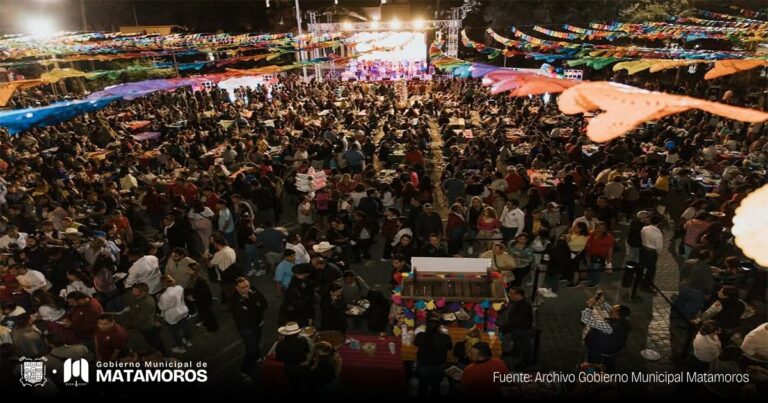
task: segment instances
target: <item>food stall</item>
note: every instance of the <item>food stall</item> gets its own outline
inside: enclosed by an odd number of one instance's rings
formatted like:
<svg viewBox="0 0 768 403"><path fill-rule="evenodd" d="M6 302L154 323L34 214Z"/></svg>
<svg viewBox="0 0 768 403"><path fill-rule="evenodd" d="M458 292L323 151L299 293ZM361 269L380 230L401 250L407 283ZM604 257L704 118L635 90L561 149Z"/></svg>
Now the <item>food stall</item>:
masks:
<svg viewBox="0 0 768 403"><path fill-rule="evenodd" d="M489 344L495 357L501 356L501 343L496 333L496 318L508 300L502 279L498 273L491 270L491 260L479 258L439 258L413 257L412 262L412 272L403 276L401 285L395 288L392 299L398 321L394 329L395 335L400 336L402 343L401 353L403 361L415 361L417 349L413 344L414 335L419 332L429 317L439 317L445 325L445 331L455 343L461 342L472 328L481 330L481 339Z"/></svg>
<svg viewBox="0 0 768 403"><path fill-rule="evenodd" d="M339 375L340 384L349 390L377 390L380 394L385 391L395 394L406 393L407 386L406 371L401 359L401 347L399 338L385 335L372 335L352 333L345 334L335 331L323 331L317 332L313 335L304 335L308 330L314 328L305 328L300 335L313 344L322 341L327 342L334 346L341 360L341 369ZM282 390L291 386L283 363L277 360L275 350L276 342L264 359L259 377L262 389L269 392Z"/></svg>

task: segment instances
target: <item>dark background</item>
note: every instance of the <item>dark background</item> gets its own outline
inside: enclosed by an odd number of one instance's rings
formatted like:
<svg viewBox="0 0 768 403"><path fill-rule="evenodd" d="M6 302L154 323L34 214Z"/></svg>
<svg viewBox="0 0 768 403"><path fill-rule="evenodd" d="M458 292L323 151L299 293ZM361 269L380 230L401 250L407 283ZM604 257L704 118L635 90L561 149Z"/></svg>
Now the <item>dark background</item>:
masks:
<svg viewBox="0 0 768 403"><path fill-rule="evenodd" d="M18 33L22 29L18 16L43 13L53 17L62 30L83 30L81 7L86 11L88 30L115 31L122 25L163 25L183 25L196 32L284 32L295 28L294 0L270 0L271 8L265 8L266 0L0 0L0 33ZM614 20L629 21L661 20L665 15L681 15L695 8L737 14L727 8L732 4L754 10L765 10L766 0L740 0L736 1L696 0L478 0L479 4L463 23L467 28L482 29L489 26L497 27L520 26L527 24L551 25L566 23L577 25L589 22ZM410 5L411 14L433 19L436 9L445 12L452 7L463 4L464 0L387 0L387 6ZM337 20L348 19L340 8L358 11L360 7L377 7L381 0L339 0ZM299 0L302 11L312 10L321 11L327 10L334 5L333 0ZM403 16L400 20L407 20L409 16Z"/></svg>

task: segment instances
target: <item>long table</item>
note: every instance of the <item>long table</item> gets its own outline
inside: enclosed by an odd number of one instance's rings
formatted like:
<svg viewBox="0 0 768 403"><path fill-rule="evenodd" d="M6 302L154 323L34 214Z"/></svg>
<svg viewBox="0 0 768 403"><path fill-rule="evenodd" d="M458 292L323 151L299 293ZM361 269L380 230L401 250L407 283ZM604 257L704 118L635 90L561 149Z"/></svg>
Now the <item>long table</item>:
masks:
<svg viewBox="0 0 768 403"><path fill-rule="evenodd" d="M481 332L481 340L489 344L491 348L493 357L500 358L502 353L502 348L501 341L497 333L492 340L486 332ZM467 334L471 329L456 327L447 327L448 333L454 345L464 341ZM418 348L413 345L402 345L401 356L402 361L416 362ZM457 359L450 353L448 355L448 362L452 363L456 363Z"/></svg>
<svg viewBox="0 0 768 403"><path fill-rule="evenodd" d="M339 378L342 385L347 385L357 388L386 388L390 390L405 391L407 386L405 367L401 359L401 342L399 337L389 337L381 338L375 335L347 334L347 339L353 338L359 341L361 346L367 343L376 343L376 352L370 356L361 349L352 349L349 345L345 345L338 350L342 360ZM261 385L267 390L276 390L289 386L283 363L277 360L272 354L265 358L261 371L260 378ZM391 354L388 345L391 342L395 343L395 353Z"/></svg>

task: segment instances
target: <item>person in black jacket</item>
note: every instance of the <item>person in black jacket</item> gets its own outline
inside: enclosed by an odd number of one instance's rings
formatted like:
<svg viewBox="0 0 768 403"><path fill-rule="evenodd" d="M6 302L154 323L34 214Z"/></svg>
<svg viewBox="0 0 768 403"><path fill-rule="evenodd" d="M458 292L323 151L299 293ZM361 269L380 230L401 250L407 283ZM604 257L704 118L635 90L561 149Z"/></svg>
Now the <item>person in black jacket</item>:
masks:
<svg viewBox="0 0 768 403"><path fill-rule="evenodd" d="M567 267L571 264L571 253L564 236L562 236L556 241L555 245L549 244L544 253L549 256L549 260L546 265L545 283L546 287L543 291L539 289L543 296L553 298L557 297L557 293L559 290L559 281L563 274L563 269Z"/></svg>
<svg viewBox="0 0 768 403"><path fill-rule="evenodd" d="M343 277L343 271L336 265L327 261L322 256L316 256L311 259L311 265L315 270L311 277L312 282L319 295L326 295L332 284Z"/></svg>
<svg viewBox="0 0 768 403"><path fill-rule="evenodd" d="M447 361L447 355L453 346L450 336L442 332L440 322L435 319L430 319L426 325L426 331L418 334L414 341L414 345L418 348L417 355L417 371L416 375L419 381L418 390L418 398L426 398L427 391L431 389L431 394L433 398L440 398L440 385L444 376L445 364Z"/></svg>
<svg viewBox="0 0 768 403"><path fill-rule="evenodd" d="M165 236L166 242L169 249L180 248L188 249L193 246L191 236L192 232L182 224L176 222L176 218L174 215L170 214L165 216L163 221L164 227L163 231Z"/></svg>
<svg viewBox="0 0 768 403"><path fill-rule="evenodd" d="M442 244L442 240L439 234L435 233L431 233L429 237L428 243L426 244L420 249L419 256L426 257L449 257L446 247Z"/></svg>
<svg viewBox="0 0 768 403"><path fill-rule="evenodd" d="M235 287L236 293L230 301L230 306L237 329L243 340L245 347L245 356L240 371L243 378L249 381L251 380L250 375L254 366L260 358L260 345L262 334L264 313L269 306L264 296L257 289L252 289L248 280L244 277L240 277L235 280Z"/></svg>
<svg viewBox="0 0 768 403"><path fill-rule="evenodd" d="M330 286L328 293L323 296L321 303L321 323L320 330L334 330L344 333L347 329L346 306L342 297L342 292L343 288L339 283L335 283Z"/></svg>
<svg viewBox="0 0 768 403"><path fill-rule="evenodd" d="M383 216L383 205L379 195L379 190L372 188L367 190L367 196L360 199L357 209L363 212L377 224L379 219ZM378 228L374 228L374 232L378 232Z"/></svg>
<svg viewBox="0 0 768 403"><path fill-rule="evenodd" d="M303 327L314 324L314 283L310 280L310 276L314 273L314 268L309 264L298 264L292 267L293 277L288 288L285 293L278 320L278 324L284 324L290 321L296 322Z"/></svg>
<svg viewBox="0 0 768 403"><path fill-rule="evenodd" d="M311 350L308 339L298 336L303 329L297 322L289 322L277 329L281 339L277 343L275 349L275 355L277 360L283 362L286 374L292 390L294 397L304 397L309 395L309 376L308 366L310 359L309 354Z"/></svg>
<svg viewBox="0 0 768 403"><path fill-rule="evenodd" d="M414 235L419 242L423 244L427 244L430 234L436 234L442 236L443 232L443 224L440 215L435 212L430 202L423 205L423 211L416 216L415 220Z"/></svg>
<svg viewBox="0 0 768 403"><path fill-rule="evenodd" d="M533 341L534 337L533 322L533 314L532 307L525 297L525 290L520 287L514 287L509 290L508 295L510 302L504 314L507 322L500 326L500 329L505 338L514 343L510 352L505 351L505 355L511 356L512 362L507 364L510 368L519 369L523 369L529 367L533 362Z"/></svg>
<svg viewBox="0 0 768 403"><path fill-rule="evenodd" d="M334 397L339 383L338 376L340 372L341 361L339 355L330 343L326 342L320 342L315 344L314 349L314 357L309 369L309 378L316 397Z"/></svg>
<svg viewBox="0 0 768 403"><path fill-rule="evenodd" d="M200 269L196 263L191 263L187 268L189 275L189 284L185 290L185 296L189 305L191 305L196 309L202 324L208 332L217 332L219 327L217 319L213 312L213 297L209 285L205 279L200 276Z"/></svg>
<svg viewBox="0 0 768 403"><path fill-rule="evenodd" d="M650 213L646 211L639 211L631 221L629 227L627 238L627 247L628 245L626 260L628 262L633 262L638 263L639 261L640 250L642 247L641 231L644 226L649 224L650 220Z"/></svg>

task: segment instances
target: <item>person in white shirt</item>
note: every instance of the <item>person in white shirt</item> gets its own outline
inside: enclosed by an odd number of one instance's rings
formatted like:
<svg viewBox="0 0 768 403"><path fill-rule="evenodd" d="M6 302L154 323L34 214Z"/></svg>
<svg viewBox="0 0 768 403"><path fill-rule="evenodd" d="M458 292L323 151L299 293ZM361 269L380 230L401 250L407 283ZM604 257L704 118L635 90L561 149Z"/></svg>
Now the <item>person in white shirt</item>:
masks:
<svg viewBox="0 0 768 403"><path fill-rule="evenodd" d="M93 266L94 264L100 256L108 258L114 262L116 262L116 258L110 250L106 246L106 240L99 237L97 237L87 244L83 245L77 250L83 258L89 267Z"/></svg>
<svg viewBox="0 0 768 403"><path fill-rule="evenodd" d="M125 191L129 191L133 189L138 187L138 182L136 178L131 174L128 168L125 167L121 169L121 176L119 181L121 190Z"/></svg>
<svg viewBox="0 0 768 403"><path fill-rule="evenodd" d="M286 249L291 249L296 253L296 257L295 264L309 263L310 259L310 255L304 246L301 242L301 238L299 234L293 234L288 237L285 245Z"/></svg>
<svg viewBox="0 0 768 403"><path fill-rule="evenodd" d="M623 179L621 176L616 176L606 185L604 191L604 195L610 200L618 200L622 198L624 191L624 187L622 183Z"/></svg>
<svg viewBox="0 0 768 403"><path fill-rule="evenodd" d="M19 250L26 248L26 240L29 234L19 232L17 227L13 225L7 226L7 233L0 238L0 250L7 250L14 246L18 247Z"/></svg>
<svg viewBox="0 0 768 403"><path fill-rule="evenodd" d="M215 268L216 270L218 280L221 281L223 277L229 278L233 276L223 275L237 260L236 251L228 245L227 241L221 237L213 237L213 243L216 250L212 258L207 252L203 257L204 262L210 267Z"/></svg>
<svg viewBox="0 0 768 403"><path fill-rule="evenodd" d="M293 157L294 165L294 169L299 169L303 163L307 162L309 155L306 146L302 145L295 151Z"/></svg>
<svg viewBox="0 0 768 403"><path fill-rule="evenodd" d="M762 361L768 361L768 323L764 323L758 326L744 337L741 347L743 353L749 358Z"/></svg>
<svg viewBox="0 0 768 403"><path fill-rule="evenodd" d="M507 201L507 203L502 211L500 220L503 239L505 243L506 243L515 238L524 230L525 224L525 214L519 207L519 202L514 199Z"/></svg>
<svg viewBox="0 0 768 403"><path fill-rule="evenodd" d="M146 283L149 288L149 294L153 295L161 290L161 274L159 268L159 263L157 257L150 255L140 256L138 251L131 251L129 257L133 262L128 271L128 275L125 281L125 287L128 288L139 283Z"/></svg>
<svg viewBox="0 0 768 403"><path fill-rule="evenodd" d="M162 284L165 288L160 295L158 299L158 307L164 320L167 322L175 343L175 346L171 348L171 351L178 354L182 354L186 352L185 347L191 347L188 317L189 310L184 301L184 289L175 282L174 278L165 274L162 278Z"/></svg>
<svg viewBox="0 0 768 403"><path fill-rule="evenodd" d="M643 286L646 291L650 291L655 278L657 261L659 252L663 249L664 242L662 232L658 227L661 222L660 217L654 215L650 219L650 223L641 229L641 236L642 246L640 251L639 262L644 271Z"/></svg>
<svg viewBox="0 0 768 403"><path fill-rule="evenodd" d="M69 282L66 287L61 290L59 294L60 298L66 298L67 295L72 292L81 292L90 297L96 293L96 289L86 284L87 279L84 273L80 269L72 268L67 271L67 278Z"/></svg>
<svg viewBox="0 0 768 403"><path fill-rule="evenodd" d="M41 272L16 265L9 268L9 274L15 276L20 285L27 293L31 294L38 290L45 290L49 289L51 285L48 282L45 277Z"/></svg>
<svg viewBox="0 0 768 403"><path fill-rule="evenodd" d="M704 370L708 369L710 364L718 358L722 350L722 347L718 335L719 330L717 324L713 321L705 321L702 325L693 342L693 356L703 364L701 369Z"/></svg>
<svg viewBox="0 0 768 403"><path fill-rule="evenodd" d="M572 223L572 228L576 228L579 222L583 222L587 226L588 232L592 232L597 224L601 222L598 218L594 217L594 209L588 206L584 211L584 216L578 218Z"/></svg>
<svg viewBox="0 0 768 403"><path fill-rule="evenodd" d="M297 208L297 221L301 229L301 233L305 233L315 222L313 205L311 200L307 196L303 196Z"/></svg>
<svg viewBox="0 0 768 403"><path fill-rule="evenodd" d="M50 322L58 321L66 315L67 311L62 303L57 303L53 296L49 293L43 290L38 290L33 296L39 305L37 312L37 318L43 321Z"/></svg>

